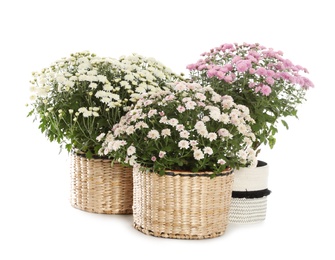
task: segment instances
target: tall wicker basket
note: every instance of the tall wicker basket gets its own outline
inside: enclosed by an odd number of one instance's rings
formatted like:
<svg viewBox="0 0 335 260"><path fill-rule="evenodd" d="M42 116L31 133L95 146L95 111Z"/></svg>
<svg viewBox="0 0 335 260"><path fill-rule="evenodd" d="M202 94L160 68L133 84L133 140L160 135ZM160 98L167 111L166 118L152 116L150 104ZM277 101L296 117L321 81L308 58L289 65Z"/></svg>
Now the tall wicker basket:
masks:
<svg viewBox="0 0 335 260"><path fill-rule="evenodd" d="M72 152L70 160L71 185L70 200L73 207L89 212L109 214L132 214L133 188L132 168L125 167L118 163L111 164L111 160L97 157L90 159L87 158L83 155Z"/></svg>
<svg viewBox="0 0 335 260"><path fill-rule="evenodd" d="M217 237L224 234L228 221L229 210L231 199L233 175L233 170L226 171L214 178L210 178L211 173L205 172L198 173L174 171L168 172L163 177L155 173L146 172L145 169L134 168L133 172L134 184L133 219L133 224L135 228L145 234L166 238L191 239L201 239Z"/></svg>

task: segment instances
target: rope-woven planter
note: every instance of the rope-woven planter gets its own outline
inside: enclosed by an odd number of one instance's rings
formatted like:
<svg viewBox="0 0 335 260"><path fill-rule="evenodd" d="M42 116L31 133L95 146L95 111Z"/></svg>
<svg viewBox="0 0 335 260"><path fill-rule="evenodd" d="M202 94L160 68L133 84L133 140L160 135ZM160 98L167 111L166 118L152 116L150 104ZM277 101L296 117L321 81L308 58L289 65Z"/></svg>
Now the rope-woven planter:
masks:
<svg viewBox="0 0 335 260"><path fill-rule="evenodd" d="M233 172L232 170L226 171L214 178L210 178L211 173L205 172L198 173L175 171L168 171L166 175L160 176L156 173L146 172L145 169L134 168L133 172L134 184L133 219L133 224L135 228L145 234L165 238L190 239L201 239L217 237L224 234L227 226L231 199Z"/></svg>
<svg viewBox="0 0 335 260"><path fill-rule="evenodd" d="M89 212L109 214L132 214L133 187L132 168L128 167L125 167L118 163L111 164L111 160L103 158L97 157L90 159L81 154L71 153L70 157L71 188L70 197L71 205L76 208Z"/></svg>
<svg viewBox="0 0 335 260"><path fill-rule="evenodd" d="M231 204L229 216L229 223L246 224L251 223L255 223L259 222L264 221L266 217L267 205L267 196L271 193L268 189L268 180L269 168L268 164L262 161L258 161L257 168L243 168L234 171L234 180Z"/></svg>

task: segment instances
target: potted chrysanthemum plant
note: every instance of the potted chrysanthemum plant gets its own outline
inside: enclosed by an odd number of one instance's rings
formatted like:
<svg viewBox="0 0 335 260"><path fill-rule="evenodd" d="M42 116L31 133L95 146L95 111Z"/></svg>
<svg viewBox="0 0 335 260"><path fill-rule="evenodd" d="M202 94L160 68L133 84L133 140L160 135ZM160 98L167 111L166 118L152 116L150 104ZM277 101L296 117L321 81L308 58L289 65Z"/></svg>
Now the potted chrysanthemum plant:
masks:
<svg viewBox="0 0 335 260"><path fill-rule="evenodd" d="M297 107L304 102L307 90L314 86L310 79L306 77L307 69L292 62L283 56L283 52L257 44L234 44L222 44L222 45L202 54L202 58L195 63L188 65L192 81L205 85L209 85L219 94L232 96L235 101L248 107L252 118L256 121L251 127L256 136L252 146L258 156L262 145L268 145L271 149L275 144L275 137L278 131L278 124L282 123L288 129L288 124L283 118L290 116L297 117ZM267 196L270 192L267 187L269 169L266 162L259 160L256 169L244 168L235 172L235 177L230 221L236 223L252 223L264 220L266 215Z"/></svg>
<svg viewBox="0 0 335 260"><path fill-rule="evenodd" d="M137 101L139 93L152 93L165 85L167 81L180 78L164 65L152 58L148 58L135 54L127 56L123 56L118 59L105 57L99 57L89 52L78 52L57 61L38 72L33 73L32 85L31 89L33 93L31 99L29 116L35 116L39 123L39 128L50 141L56 141L63 148L70 152L71 158L71 203L74 207L90 212L114 214L127 214L132 212L132 170L120 164L114 164L111 168L111 159L98 155L101 145L96 139L97 135L108 130L127 112L133 103Z"/></svg>
<svg viewBox="0 0 335 260"><path fill-rule="evenodd" d="M255 151L250 147L255 137L251 129L254 120L250 117L248 108L242 105L236 104L230 96L222 96L218 94L210 87L206 87L196 83L176 82L169 87L151 94L142 95L133 108L107 133L102 133L98 138L102 143L100 154L133 166L134 190L134 200L133 205L134 227L144 233L159 237L187 239L197 239L217 237L223 234L226 229L231 196L231 188L234 169L256 164Z"/></svg>

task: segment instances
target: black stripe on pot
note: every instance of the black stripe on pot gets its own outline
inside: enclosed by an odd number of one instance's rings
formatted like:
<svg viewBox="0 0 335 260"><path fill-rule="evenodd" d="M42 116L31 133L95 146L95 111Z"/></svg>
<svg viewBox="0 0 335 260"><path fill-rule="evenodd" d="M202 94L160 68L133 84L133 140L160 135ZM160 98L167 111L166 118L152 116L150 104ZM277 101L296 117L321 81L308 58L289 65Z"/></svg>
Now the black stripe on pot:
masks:
<svg viewBox="0 0 335 260"><path fill-rule="evenodd" d="M263 161L258 160L257 162L257 166L255 167L262 167L267 165L267 163Z"/></svg>
<svg viewBox="0 0 335 260"><path fill-rule="evenodd" d="M232 193L232 197L235 198L262 198L262 197L270 195L271 191L267 189L262 189L264 190L248 191L233 191Z"/></svg>
<svg viewBox="0 0 335 260"><path fill-rule="evenodd" d="M190 177L211 177L213 173L208 173L204 172L198 173L178 173L166 171L165 174L165 175L172 176ZM229 170L231 171L220 173L218 173L214 176L227 176L233 173L233 170Z"/></svg>

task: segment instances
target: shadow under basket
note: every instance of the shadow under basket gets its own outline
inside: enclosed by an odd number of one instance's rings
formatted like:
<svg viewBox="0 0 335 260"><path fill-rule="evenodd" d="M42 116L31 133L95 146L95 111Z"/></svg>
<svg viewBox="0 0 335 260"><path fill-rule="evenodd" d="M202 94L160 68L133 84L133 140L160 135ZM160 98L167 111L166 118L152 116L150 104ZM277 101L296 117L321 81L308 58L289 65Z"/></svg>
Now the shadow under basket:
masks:
<svg viewBox="0 0 335 260"><path fill-rule="evenodd" d="M133 172L134 184L133 219L133 224L134 228L145 234L164 238L187 239L202 239L218 237L224 234L228 223L228 218L231 199L233 172L232 170L226 171L218 175L214 178L210 178L210 172L202 172L198 173L179 171L168 171L165 175L161 176L156 173L148 172L144 169L134 168Z"/></svg>
<svg viewBox="0 0 335 260"><path fill-rule="evenodd" d="M89 159L83 155L75 153L71 153L70 157L70 168L71 182L70 201L72 206L78 209L89 212L107 214L132 214L133 186L132 167L125 167L118 163L111 164L111 159L96 157Z"/></svg>

